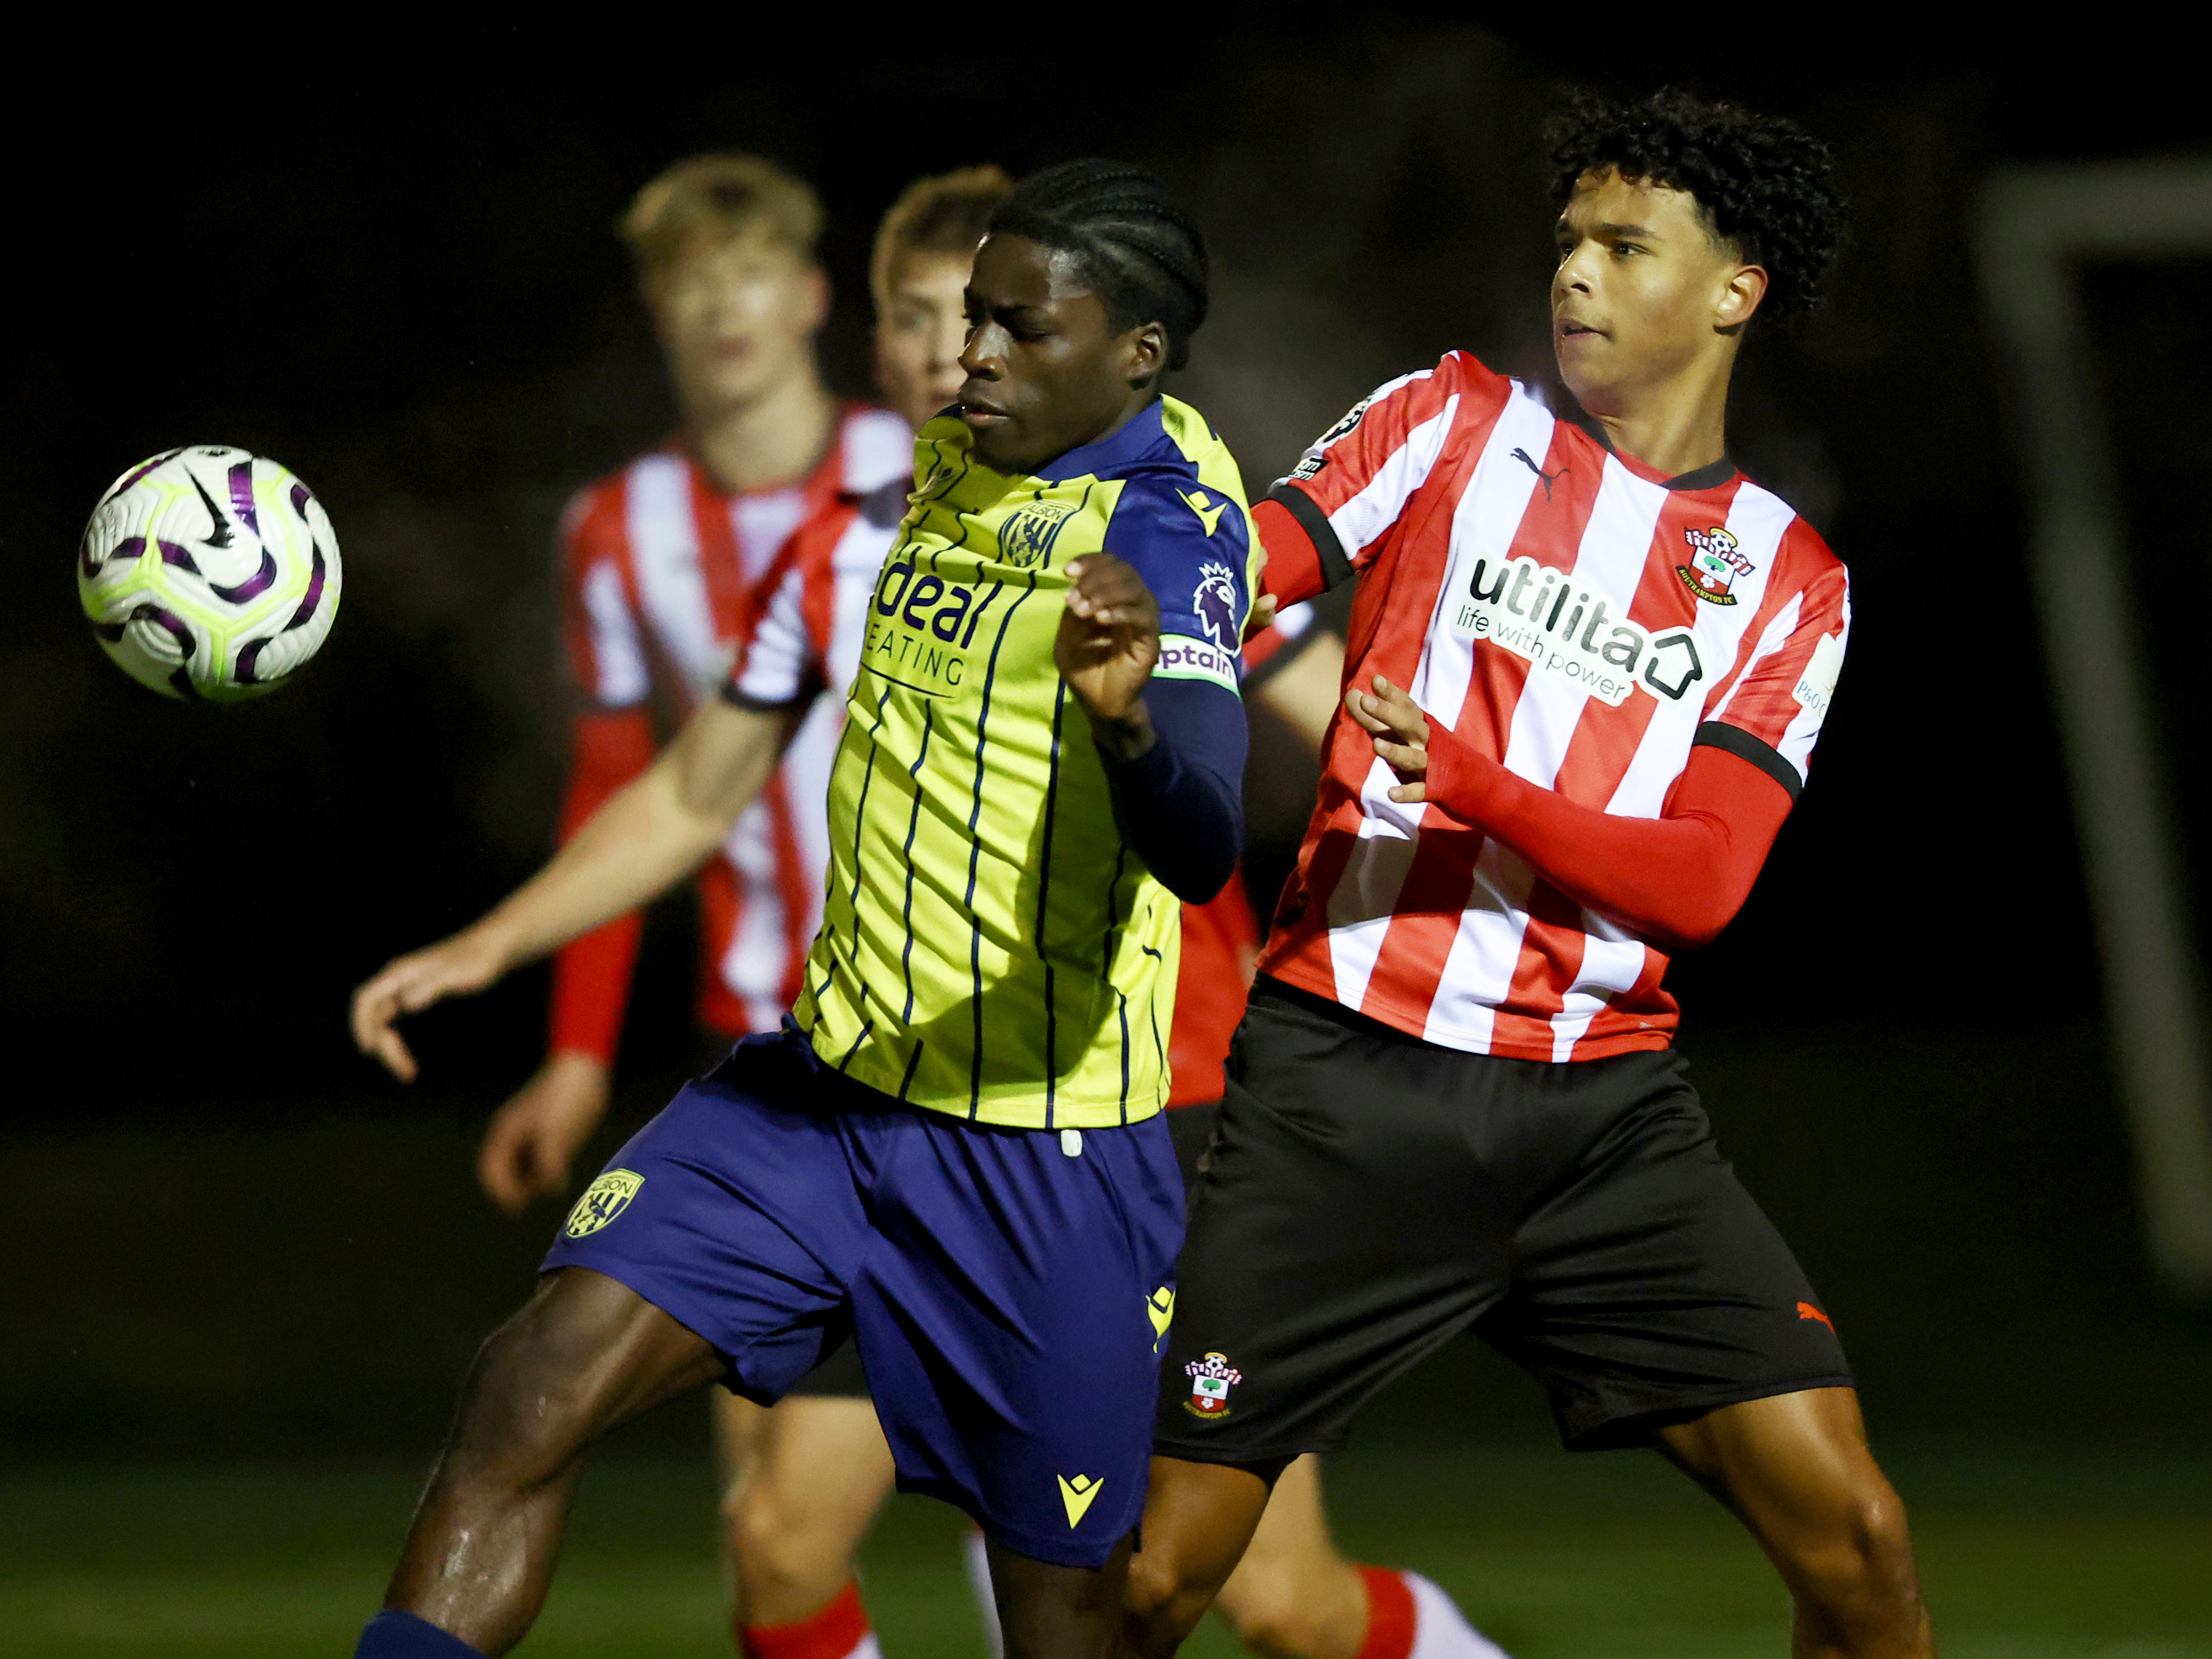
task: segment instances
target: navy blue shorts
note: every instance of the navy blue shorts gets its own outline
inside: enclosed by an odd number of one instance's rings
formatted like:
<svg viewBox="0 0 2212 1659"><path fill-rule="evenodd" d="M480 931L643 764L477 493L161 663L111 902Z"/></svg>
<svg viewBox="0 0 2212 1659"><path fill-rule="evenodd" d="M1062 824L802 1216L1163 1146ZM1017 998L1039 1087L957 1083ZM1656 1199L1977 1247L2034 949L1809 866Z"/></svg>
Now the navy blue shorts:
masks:
<svg viewBox="0 0 2212 1659"><path fill-rule="evenodd" d="M1154 1400L1182 1227L1183 1191L1165 1121L1077 1133L999 1129L903 1105L823 1067L801 1035L790 1030L744 1039L713 1073L689 1085L619 1152L574 1209L543 1268L586 1267L619 1281L710 1342L727 1364L726 1385L750 1400L770 1404L847 1338L855 1340L897 1468L899 1486L954 1503L1002 1547L1048 1563L1096 1568L1136 1526L1145 1495Z"/></svg>

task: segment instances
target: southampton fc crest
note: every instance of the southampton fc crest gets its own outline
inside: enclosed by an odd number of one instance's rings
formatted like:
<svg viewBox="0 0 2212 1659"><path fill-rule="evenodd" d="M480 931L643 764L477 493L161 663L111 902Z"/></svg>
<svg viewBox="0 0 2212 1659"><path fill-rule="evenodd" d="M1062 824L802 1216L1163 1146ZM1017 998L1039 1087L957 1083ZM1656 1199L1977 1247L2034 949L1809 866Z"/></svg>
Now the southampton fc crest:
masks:
<svg viewBox="0 0 2212 1659"><path fill-rule="evenodd" d="M1025 569L1047 564L1054 544L1066 522L1077 510L1074 504L1039 500L1019 508L1002 525L999 536L1001 557L1007 562Z"/></svg>
<svg viewBox="0 0 2212 1659"><path fill-rule="evenodd" d="M1183 1402L1183 1408L1194 1416L1205 1420L1218 1420L1230 1416L1229 1395L1231 1387L1241 1380L1241 1372L1231 1366L1222 1352L1207 1352L1201 1359L1186 1364L1186 1373L1192 1378L1192 1395Z"/></svg>
<svg viewBox="0 0 2212 1659"><path fill-rule="evenodd" d="M1725 527L1686 530L1684 533L1692 552L1688 562L1675 568L1678 577L1698 600L1719 605L1735 605L1739 600L1730 589L1735 578L1752 574L1757 567L1740 552L1735 537Z"/></svg>
<svg viewBox="0 0 2212 1659"><path fill-rule="evenodd" d="M586 1189L571 1212L565 1226L566 1237L574 1239L584 1238L606 1226L623 1211L643 1184L644 1176L625 1170L612 1170L601 1174Z"/></svg>

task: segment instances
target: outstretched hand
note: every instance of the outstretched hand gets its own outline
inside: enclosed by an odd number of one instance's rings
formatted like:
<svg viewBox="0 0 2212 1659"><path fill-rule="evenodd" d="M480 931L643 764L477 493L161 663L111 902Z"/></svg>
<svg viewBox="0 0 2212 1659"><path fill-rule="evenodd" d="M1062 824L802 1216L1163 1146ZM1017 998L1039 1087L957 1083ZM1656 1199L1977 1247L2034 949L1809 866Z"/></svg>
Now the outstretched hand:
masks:
<svg viewBox="0 0 2212 1659"><path fill-rule="evenodd" d="M1111 726L1146 720L1140 695L1160 656L1159 614L1157 601L1134 568L1109 552L1079 556L1066 567L1071 583L1054 644L1054 664L1097 726Z"/></svg>
<svg viewBox="0 0 2212 1659"><path fill-rule="evenodd" d="M412 1082L419 1071L413 1055L394 1026L402 1014L417 1012L449 996L474 993L494 982L505 969L504 952L477 929L472 928L422 951L395 959L355 992L349 1023L359 1050L379 1060L399 1081Z"/></svg>
<svg viewBox="0 0 2212 1659"><path fill-rule="evenodd" d="M1346 712L1373 737L1375 753L1391 766L1403 781L1389 790L1390 799L1404 804L1425 801L1429 726L1425 716L1407 694L1379 673L1372 678L1372 691L1350 686L1344 696Z"/></svg>
<svg viewBox="0 0 2212 1659"><path fill-rule="evenodd" d="M605 1114L610 1093L608 1068L604 1061L578 1051L556 1052L491 1119L478 1157L477 1172L480 1183L495 1203L509 1216L518 1215L532 1200L560 1194L567 1184L571 1163Z"/></svg>

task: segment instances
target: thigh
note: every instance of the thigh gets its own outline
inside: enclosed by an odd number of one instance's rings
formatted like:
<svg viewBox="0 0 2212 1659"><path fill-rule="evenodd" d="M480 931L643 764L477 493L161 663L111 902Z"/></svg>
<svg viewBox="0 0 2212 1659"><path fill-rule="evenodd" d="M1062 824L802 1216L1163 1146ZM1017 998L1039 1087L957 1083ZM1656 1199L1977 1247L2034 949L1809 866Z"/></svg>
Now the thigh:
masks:
<svg viewBox="0 0 2212 1659"><path fill-rule="evenodd" d="M483 1457L503 1462L514 1458L557 1468L604 1434L648 1409L714 1379L720 1369L718 1355L692 1331L618 1281L586 1269L569 1269L546 1277L530 1302L488 1340L469 1376L451 1441L448 1464Z"/></svg>
<svg viewBox="0 0 2212 1659"><path fill-rule="evenodd" d="M873 1407L866 1400L792 1395L768 1411L757 1441L755 1459L746 1483L749 1503L758 1503L772 1518L775 1533L826 1557L846 1560L855 1551L893 1484L895 1468Z"/></svg>
<svg viewBox="0 0 2212 1659"><path fill-rule="evenodd" d="M868 1225L833 1112L826 1111L818 1068L801 1039L781 1034L741 1042L720 1068L691 1084L623 1147L575 1205L543 1265L545 1272L582 1267L618 1281L705 1340L723 1358L728 1387L769 1404L843 1340L849 1329L848 1287L866 1248Z"/></svg>
<svg viewBox="0 0 2212 1659"><path fill-rule="evenodd" d="M1218 1101L1168 1109L1165 1115L1186 1194L1194 1190L1199 1182L1218 1123L1219 1107Z"/></svg>
<svg viewBox="0 0 2212 1659"><path fill-rule="evenodd" d="M1209 1153L1191 1194L1188 1235L1178 1267L1178 1298L1154 1430L1161 1455L1193 1462L1257 1466L1341 1445L1355 1413L1378 1389L1468 1325L1504 1289L1509 1228L1484 1195L1486 1176L1455 1115L1448 1072L1433 1052L1346 1030L1256 995L1232 1050L1231 1076Z"/></svg>
<svg viewBox="0 0 2212 1659"><path fill-rule="evenodd" d="M872 1398L865 1368L855 1344L847 1340L832 1350L791 1388L786 1400L807 1398L866 1402Z"/></svg>
<svg viewBox="0 0 2212 1659"><path fill-rule="evenodd" d="M1523 1218L1515 1238L1517 1268L1511 1294L1480 1327L1481 1334L1536 1375L1546 1387L1565 1443L1577 1449L1650 1443L1658 1430L1735 1402L1806 1389L1849 1388L1853 1381L1832 1322L1788 1246L1721 1156L1705 1115L1671 1054L1588 1064L1613 1067L1613 1082L1642 1078L1644 1095L1588 1147L1571 1176Z"/></svg>
<svg viewBox="0 0 2212 1659"><path fill-rule="evenodd" d="M1298 1585L1312 1586L1343 1565L1328 1531L1322 1497L1319 1457L1307 1454L1292 1462L1274 1482L1266 1508L1237 1566L1222 1591L1222 1600L1231 1607L1244 1595L1280 1603L1293 1600Z"/></svg>
<svg viewBox="0 0 2212 1659"><path fill-rule="evenodd" d="M896 1458L902 1489L930 1492L967 1510L994 1545L1045 1564L1095 1570L1136 1525L1145 1492L1158 1344L1169 1318L1183 1202L1167 1129L1159 1117L1065 1141L1060 1133L991 1129L931 1113L883 1127L897 1142L872 1150L871 1161L884 1172L869 1194L878 1233L854 1291L854 1319L878 1410Z"/></svg>

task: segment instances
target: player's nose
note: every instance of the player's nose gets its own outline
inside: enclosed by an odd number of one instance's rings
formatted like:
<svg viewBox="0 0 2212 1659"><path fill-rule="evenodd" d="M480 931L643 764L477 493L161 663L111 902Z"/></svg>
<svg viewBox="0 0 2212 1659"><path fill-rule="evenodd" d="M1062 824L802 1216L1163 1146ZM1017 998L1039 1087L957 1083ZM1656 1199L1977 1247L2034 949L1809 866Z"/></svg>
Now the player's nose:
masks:
<svg viewBox="0 0 2212 1659"><path fill-rule="evenodd" d="M957 361L959 368L967 378L990 380L1000 379L1003 372L1001 331L993 327L980 327L969 335Z"/></svg>

